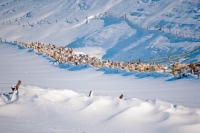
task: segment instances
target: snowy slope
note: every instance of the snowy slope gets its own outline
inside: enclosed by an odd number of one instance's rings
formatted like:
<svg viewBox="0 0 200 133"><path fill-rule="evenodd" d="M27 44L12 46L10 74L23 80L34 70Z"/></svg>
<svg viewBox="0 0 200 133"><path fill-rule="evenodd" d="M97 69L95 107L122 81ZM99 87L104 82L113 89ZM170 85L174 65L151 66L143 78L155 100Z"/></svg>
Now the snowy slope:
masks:
<svg viewBox="0 0 200 133"><path fill-rule="evenodd" d="M0 51L1 55L0 62L2 62L0 67L1 93L10 91L10 87L15 84L18 79L22 80L22 86L20 87L19 96L10 102L8 95L0 95L0 130L4 132L13 132L17 133L28 132L61 132L78 133L109 132L113 133L130 132L146 132L150 133L161 132L186 132L199 132L200 115L199 108L199 84L200 86L199 78L192 76L179 80L171 75L159 73L147 73L129 72L123 71L116 73L116 71L108 68L96 69L89 66L82 65L76 66L69 64L58 66L53 66L53 60L45 56L36 54L36 53L12 43L0 43ZM88 97L90 89L94 91L94 96L90 98ZM120 94L125 94L123 99L118 98Z"/></svg>
<svg viewBox="0 0 200 133"><path fill-rule="evenodd" d="M190 1L176 0L177 1L171 0L166 1L162 0L136 0L118 1L114 0L104 1L95 0L93 1L85 0L63 1L65 0L54 1L50 0L44 1L34 1L30 0L24 1L9 1L1 1L0 16L1 30L0 37L9 41L23 41L27 42L40 41L48 44L48 43L65 46L76 48L85 52L93 54L92 49L99 49L99 56L104 59L109 59L121 61L123 60L130 61L141 59L149 60L149 59L173 54L177 54L190 51L199 45L200 40L199 26L200 28L199 19L199 1L197 0ZM109 16L105 17L105 12L115 14L117 18L114 18ZM157 30L158 25L165 28L165 32ZM125 13L132 22L122 19ZM150 26L150 30L145 30L147 26ZM169 34L169 29L172 34Z"/></svg>
<svg viewBox="0 0 200 133"><path fill-rule="evenodd" d="M169 132L173 133L180 132L184 133L191 132L196 133L199 131L200 115L200 109L191 109L180 106L175 106L169 103L158 100L142 100L134 98L123 100L116 97L106 96L94 96L90 98L87 95L69 90L63 90L47 88L46 89L34 86L26 86L20 88L20 98L12 104L8 104L0 107L0 130L6 133L8 132L23 133L28 132L32 133L36 132L69 133L92 133L97 132L101 133L105 132L118 133L125 132L129 133L134 132L146 132L150 133L161 132L167 133Z"/></svg>
<svg viewBox="0 0 200 133"><path fill-rule="evenodd" d="M149 60L151 58L155 58L192 51L200 46L199 30L200 25L199 20L200 4L199 0L166 0L67 0L47 0L43 1L37 0L0 0L0 7L0 92L0 132L7 133L13 132L18 133L37 132L42 133L46 132L75 133L93 133L97 132L102 133L108 132L113 133L132 132L155 133L165 132L175 133L179 132L184 133L197 133L200 129L200 93L199 88L200 84L200 80L197 76L191 75L182 79L173 78L172 74L155 72L147 73L140 73L136 71L129 72L119 69L102 68L100 69L94 68L88 65L78 65L68 64L54 65L54 60L46 56L24 48L10 41L36 42L36 41L74 48L76 53L85 53L99 58L120 61L131 61L141 59ZM11 91L10 87L16 84L19 79L23 81L18 95L13 101L9 102L9 95L2 95L3 93ZM184 61L188 63L200 60L200 52L197 52ZM94 97L88 97L90 89L94 91ZM123 99L118 98L121 94L125 94ZM162 31L158 30L158 25L162 27ZM124 19L125 14L128 19ZM148 30L146 26L150 26Z"/></svg>

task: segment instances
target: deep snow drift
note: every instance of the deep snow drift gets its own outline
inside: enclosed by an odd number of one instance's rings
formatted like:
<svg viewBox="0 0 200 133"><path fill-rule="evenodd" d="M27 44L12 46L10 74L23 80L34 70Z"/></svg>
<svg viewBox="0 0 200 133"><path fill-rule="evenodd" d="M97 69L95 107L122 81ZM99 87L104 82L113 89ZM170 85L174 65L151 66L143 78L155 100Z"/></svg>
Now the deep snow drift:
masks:
<svg viewBox="0 0 200 133"><path fill-rule="evenodd" d="M0 123L1 131L5 132L14 132L18 133L23 132L46 132L89 133L100 132L98 133L109 132L115 133L128 132L174 132L199 132L200 113L200 109L191 109L180 106L175 106L169 103L158 100L142 100L134 98L124 99L120 100L118 97L104 96L97 96L89 97L83 93L79 93L69 90L63 90L47 88L41 88L34 86L25 86L20 88L20 94L18 99L12 103L6 105L0 106ZM1 101L0 104L5 103Z"/></svg>
<svg viewBox="0 0 200 133"><path fill-rule="evenodd" d="M89 133L101 132L120 133L144 132L148 133L165 132L197 133L200 129L200 93L199 89L200 83L200 79L196 76L190 75L181 79L174 77L169 73L161 73L157 72L145 73L140 73L136 71L129 72L122 70L111 69L106 67L98 69L87 65L80 65L76 66L70 63L66 64L55 65L54 60L46 56L24 48L10 41L20 41L31 42L36 41L74 48L76 53L83 53L100 58L121 61L131 61L140 59L148 60L155 58L188 52L198 48L200 45L199 33L200 21L199 13L200 9L200 4L199 0L192 0L188 1L180 0L128 0L124 1L120 0L72 0L68 1L64 0L48 0L44 1L30 0L1 0L0 3L0 63L0 131L6 133L14 132L18 133L34 132ZM10 87L16 84L19 79L22 80L18 97L16 96L13 101L9 101L9 96L2 94L11 91ZM188 63L200 60L200 51L182 61ZM94 92L93 97L88 97L90 89ZM119 99L120 94L124 94L124 99ZM163 30L157 30L159 25ZM129 19L124 19L125 15Z"/></svg>

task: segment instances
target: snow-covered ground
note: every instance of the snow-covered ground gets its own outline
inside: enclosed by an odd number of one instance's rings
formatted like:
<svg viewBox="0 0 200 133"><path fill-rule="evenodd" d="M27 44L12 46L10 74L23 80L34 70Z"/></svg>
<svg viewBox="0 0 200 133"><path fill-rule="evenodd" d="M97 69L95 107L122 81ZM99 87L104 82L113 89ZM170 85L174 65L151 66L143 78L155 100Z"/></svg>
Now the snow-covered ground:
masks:
<svg viewBox="0 0 200 133"><path fill-rule="evenodd" d="M13 101L9 101L8 95L0 95L0 132L7 133L37 132L68 133L130 133L134 132L149 133L172 132L191 133L197 133L200 129L200 80L197 76L191 75L182 79L178 79L169 73L161 73L157 72L147 73L140 73L136 71L129 72L122 70L118 70L107 68L94 68L88 65L79 65L67 64L55 65L54 60L44 55L38 54L33 51L24 48L10 41L18 41L31 42L36 41L74 48L76 53L83 53L103 59L107 59L119 61L131 61L141 59L150 60L150 58L155 58L188 52L200 47L200 22L200 4L199 0L192 0L188 1L180 0L128 0L124 1L118 0L72 0L68 1L64 0L47 0L43 1L31 0L0 0L0 37L3 41L0 41L0 93L5 93L11 91L10 87L16 84L18 80L22 80L22 85L20 86L19 95L15 97ZM194 62L200 60L200 51L187 58L184 62ZM165 28L164 31L156 30L158 25ZM90 90L93 90L93 97L88 97ZM122 19L125 13L130 20ZM123 99L118 99L121 94L125 95ZM109 12L115 15L117 17L109 16ZM149 30L145 28L147 25L151 26ZM171 34L167 29L171 28ZM176 35L176 32L184 35Z"/></svg>

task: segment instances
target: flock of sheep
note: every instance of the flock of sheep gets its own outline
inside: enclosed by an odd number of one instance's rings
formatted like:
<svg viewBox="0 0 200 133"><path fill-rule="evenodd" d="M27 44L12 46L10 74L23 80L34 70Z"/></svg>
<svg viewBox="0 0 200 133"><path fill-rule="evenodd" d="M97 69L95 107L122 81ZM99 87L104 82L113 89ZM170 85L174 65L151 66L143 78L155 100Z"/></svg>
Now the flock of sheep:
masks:
<svg viewBox="0 0 200 133"><path fill-rule="evenodd" d="M52 45L51 44L45 45L44 43L38 42L27 43L23 42L19 42L19 44L27 48L32 49L38 53L41 53L46 55L54 59L58 63L66 63L71 62L75 64L75 65L82 64L88 64L93 66L97 68L105 67L114 68L120 68L125 70L130 71L136 70L140 72L146 72L155 71L164 72L168 71L172 73L175 76L179 75L179 77L186 75L185 73L197 74L199 78L200 72L200 62L193 63L189 64L186 64L174 63L170 68L166 66L153 63L149 64L150 63L130 62L120 62L108 60L102 60L98 58L94 57L91 57L87 54L75 54L73 49L65 47ZM15 43L17 43L16 40Z"/></svg>

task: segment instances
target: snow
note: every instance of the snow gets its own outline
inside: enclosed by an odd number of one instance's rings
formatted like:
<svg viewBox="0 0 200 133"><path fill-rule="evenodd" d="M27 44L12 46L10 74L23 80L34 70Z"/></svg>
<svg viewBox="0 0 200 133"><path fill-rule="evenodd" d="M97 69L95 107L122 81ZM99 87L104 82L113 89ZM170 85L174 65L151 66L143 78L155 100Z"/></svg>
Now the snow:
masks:
<svg viewBox="0 0 200 133"><path fill-rule="evenodd" d="M180 0L128 0L124 1L120 0L74 0L70 1L60 0L48 0L44 1L30 0L23 1L17 0L0 0L0 36L2 40L0 46L0 132L7 133L13 132L16 133L42 133L47 132L58 133L130 133L134 132L151 133L169 132L172 133L197 133L200 129L200 93L199 89L200 83L200 79L195 75L190 75L181 79L178 78L169 73L155 72L144 72L140 73L136 71L129 72L121 69L112 69L105 67L97 69L91 66L82 64L77 66L72 63L56 65L54 59L25 48L13 42L14 41L34 42L38 41L59 46L63 46L74 48L76 54L82 53L105 60L107 59L119 61L131 61L140 59L148 60L161 57L188 52L198 48L200 45L199 34L200 20L199 18L200 4L199 0L192 0L188 1ZM18 80L23 81L18 94L10 102L8 94L4 95L3 94L11 91L10 87L16 84ZM200 61L200 51L182 61L187 63ZM172 34L167 31L159 31L154 28L157 24L171 29ZM177 37L175 31L184 33L184 37ZM135 23L123 19L124 13ZM118 17L105 16L105 12L116 15ZM125 95L123 99L118 99L121 94ZM92 96L89 98L89 91L93 91ZM150 29L146 30L146 25L150 25Z"/></svg>

